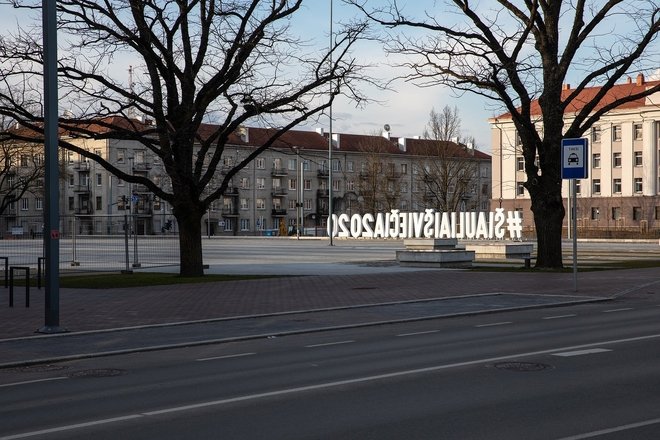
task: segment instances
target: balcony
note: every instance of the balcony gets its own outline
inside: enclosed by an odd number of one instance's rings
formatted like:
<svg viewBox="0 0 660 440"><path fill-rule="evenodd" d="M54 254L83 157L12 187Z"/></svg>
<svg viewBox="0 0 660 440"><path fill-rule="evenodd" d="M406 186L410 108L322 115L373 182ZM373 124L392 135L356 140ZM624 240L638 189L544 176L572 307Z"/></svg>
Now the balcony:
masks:
<svg viewBox="0 0 660 440"><path fill-rule="evenodd" d="M238 197L239 193L239 192L238 188L234 187L232 187L226 189L223 195L225 196L232 197Z"/></svg>
<svg viewBox="0 0 660 440"><path fill-rule="evenodd" d="M274 188L271 194L272 197L287 197L288 195L288 190L285 188Z"/></svg>
<svg viewBox="0 0 660 440"><path fill-rule="evenodd" d="M272 217L286 217L287 213L287 209L277 208L276 209L272 209L271 212Z"/></svg>
<svg viewBox="0 0 660 440"><path fill-rule="evenodd" d="M287 169L283 168L273 168L271 171L271 176L274 177L283 177L288 175L288 173Z"/></svg>
<svg viewBox="0 0 660 440"><path fill-rule="evenodd" d="M317 176L320 178L325 178L326 180L329 176L329 170L318 170L317 172Z"/></svg>
<svg viewBox="0 0 660 440"><path fill-rule="evenodd" d="M77 193L89 193L91 192L89 186L90 185L74 185L73 187L73 191Z"/></svg>
<svg viewBox="0 0 660 440"><path fill-rule="evenodd" d="M328 213L328 207L326 206L320 206L322 207L317 207L316 214L318 216L327 217Z"/></svg>
<svg viewBox="0 0 660 440"><path fill-rule="evenodd" d="M233 207L230 207L224 206L221 211L221 215L224 217L230 218L234 218L239 216L238 210Z"/></svg>
<svg viewBox="0 0 660 440"><path fill-rule="evenodd" d="M133 165L133 169L139 171L146 171L151 170L152 166L152 164L148 162L135 162Z"/></svg>
<svg viewBox="0 0 660 440"><path fill-rule="evenodd" d="M91 215L93 212L93 208L90 206L82 206L84 207L79 207L74 210L74 213L77 215Z"/></svg>
<svg viewBox="0 0 660 440"><path fill-rule="evenodd" d="M327 189L318 189L317 192L317 198L328 198L329 196L329 190Z"/></svg>
<svg viewBox="0 0 660 440"><path fill-rule="evenodd" d="M89 161L78 161L73 164L73 168L76 170L85 171L90 169L90 165Z"/></svg>
<svg viewBox="0 0 660 440"><path fill-rule="evenodd" d="M133 192L136 193L151 193L151 192L146 185L138 184L134 184L133 187Z"/></svg>

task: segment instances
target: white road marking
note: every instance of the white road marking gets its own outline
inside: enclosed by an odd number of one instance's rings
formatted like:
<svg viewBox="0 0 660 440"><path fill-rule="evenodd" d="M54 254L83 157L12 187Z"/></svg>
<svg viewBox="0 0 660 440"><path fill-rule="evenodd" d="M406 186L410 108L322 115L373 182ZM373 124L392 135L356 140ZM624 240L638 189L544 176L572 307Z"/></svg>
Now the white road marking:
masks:
<svg viewBox="0 0 660 440"><path fill-rule="evenodd" d="M406 333L394 335L397 337L415 336L418 335L430 334L439 332L439 330L428 330L430 331L425 331Z"/></svg>
<svg viewBox="0 0 660 440"><path fill-rule="evenodd" d="M581 434L562 438L557 440L579 440L586 439L623 431L651 425L660 423L660 417L655 419L651 419L644 421L639 422L615 427Z"/></svg>
<svg viewBox="0 0 660 440"><path fill-rule="evenodd" d="M557 353L552 354L553 356L568 357L584 355L600 353L612 351L613 350L608 349L598 348L591 348L593 349L588 349L573 351Z"/></svg>
<svg viewBox="0 0 660 440"><path fill-rule="evenodd" d="M374 381L459 368L468 366L481 365L511 359L546 355L561 352L573 351L601 346L656 339L660 339L660 334L649 335L622 339L603 341L587 344L505 355L455 363L438 365L416 369L400 371L337 381L246 395L168 408L118 417L62 426L53 428L0 437L0 440L12 440L33 437L43 434L73 430L86 427L163 414L182 412L196 409L229 404L239 402L292 394ZM645 422L614 428L612 432L653 424L660 423L660 419L653 419ZM593 436L601 434L589 433L579 437L569 437L561 440L578 440L587 435Z"/></svg>
<svg viewBox="0 0 660 440"><path fill-rule="evenodd" d="M633 310L633 308L621 308L617 309L614 309L602 311L602 313L611 313L625 311Z"/></svg>
<svg viewBox="0 0 660 440"><path fill-rule="evenodd" d="M68 377L62 376L61 377L57 377L41 379L26 381L12 383L4 384L0 384L0 388L6 387L17 386L36 383L66 379L68 379Z"/></svg>
<svg viewBox="0 0 660 440"><path fill-rule="evenodd" d="M478 328L485 327L498 326L512 324L512 322L508 322L508 321L506 322L499 322L484 324L474 326Z"/></svg>
<svg viewBox="0 0 660 440"><path fill-rule="evenodd" d="M346 341L342 341L325 343L315 344L303 346L306 348L312 348L329 346L347 344L353 343L356 341L352 340L348 340Z"/></svg>
<svg viewBox="0 0 660 440"><path fill-rule="evenodd" d="M568 314L564 315L559 315L543 317L542 319L546 320L559 319L578 316L575 314Z"/></svg>
<svg viewBox="0 0 660 440"><path fill-rule="evenodd" d="M243 353L227 355L213 357L196 359L196 361L201 362L215 360L227 359L254 355L257 353L251 352L246 352L248 353Z"/></svg>

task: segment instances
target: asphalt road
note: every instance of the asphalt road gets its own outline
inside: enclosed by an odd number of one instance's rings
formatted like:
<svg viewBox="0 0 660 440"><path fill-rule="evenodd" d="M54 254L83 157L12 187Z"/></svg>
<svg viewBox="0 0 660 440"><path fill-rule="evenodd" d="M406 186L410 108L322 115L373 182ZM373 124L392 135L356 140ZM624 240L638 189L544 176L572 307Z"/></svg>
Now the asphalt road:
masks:
<svg viewBox="0 0 660 440"><path fill-rule="evenodd" d="M0 440L24 438L47 439L170 439L193 438L257 439L655 439L660 426L660 300L628 300L386 325L127 355L0 371Z"/></svg>

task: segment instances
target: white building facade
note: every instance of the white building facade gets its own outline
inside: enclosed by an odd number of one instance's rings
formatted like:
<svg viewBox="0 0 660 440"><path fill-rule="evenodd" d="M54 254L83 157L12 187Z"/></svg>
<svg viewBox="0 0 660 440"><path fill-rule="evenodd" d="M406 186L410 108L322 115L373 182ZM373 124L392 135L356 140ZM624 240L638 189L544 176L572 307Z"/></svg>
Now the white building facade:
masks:
<svg viewBox="0 0 660 440"><path fill-rule="evenodd" d="M588 178L577 181L577 222L585 237L655 237L660 235L660 92L642 99L622 106L602 117L585 136L588 140ZM534 227L530 198L523 185L526 180L522 150L516 130L510 118L501 117L490 119L493 160L493 193L492 206L521 211L526 231L532 232ZM648 82L640 75L634 84L630 79L627 83L615 86L615 94L633 88L649 87L659 82ZM563 184L564 203L568 213L569 181L565 180ZM565 228L568 223L568 214L565 218ZM570 119L571 114L566 113L566 120ZM567 93L571 89L565 86Z"/></svg>

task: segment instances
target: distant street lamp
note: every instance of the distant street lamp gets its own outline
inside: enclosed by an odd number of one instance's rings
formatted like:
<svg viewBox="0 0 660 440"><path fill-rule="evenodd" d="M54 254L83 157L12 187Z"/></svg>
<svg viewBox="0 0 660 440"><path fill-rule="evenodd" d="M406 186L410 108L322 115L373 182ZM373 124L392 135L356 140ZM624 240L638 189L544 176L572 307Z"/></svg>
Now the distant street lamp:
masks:
<svg viewBox="0 0 660 440"><path fill-rule="evenodd" d="M333 82L331 76L330 85L330 95L329 118L328 154L329 163L328 174L328 213L327 218L330 243L331 247L333 244L333 223L332 221L333 205L332 201L333 197L333 180L332 165L333 121L332 104ZM332 52L333 48L333 0L330 0L330 11L329 16L330 24L329 58L331 73L332 76L333 62Z"/></svg>

